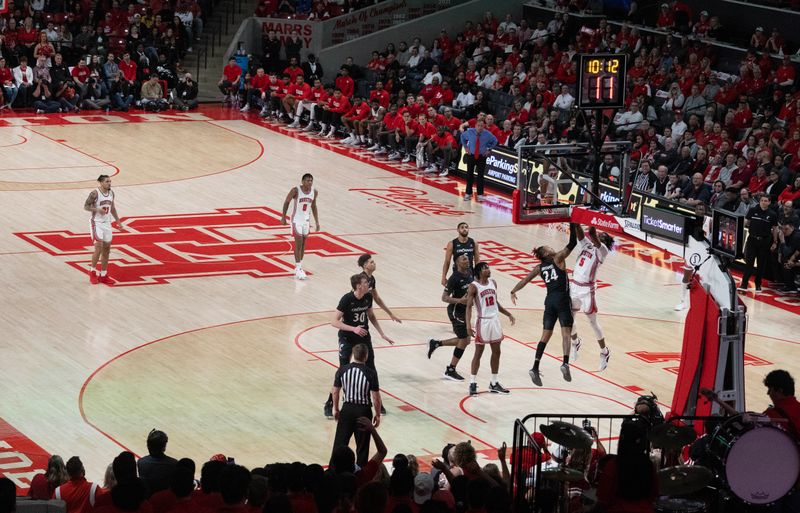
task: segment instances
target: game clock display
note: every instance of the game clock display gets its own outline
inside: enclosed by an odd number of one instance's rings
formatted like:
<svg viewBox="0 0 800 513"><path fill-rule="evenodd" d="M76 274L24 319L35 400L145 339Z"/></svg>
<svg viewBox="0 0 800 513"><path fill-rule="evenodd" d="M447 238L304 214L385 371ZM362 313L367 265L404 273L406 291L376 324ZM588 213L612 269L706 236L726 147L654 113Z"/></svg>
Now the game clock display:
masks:
<svg viewBox="0 0 800 513"><path fill-rule="evenodd" d="M581 54L579 58L577 99L577 107L591 109L618 108L624 107L626 79L626 54Z"/></svg>
<svg viewBox="0 0 800 513"><path fill-rule="evenodd" d="M734 259L741 258L743 254L744 232L744 218L735 214L714 209L712 213L712 227L711 240L712 250L716 253Z"/></svg>

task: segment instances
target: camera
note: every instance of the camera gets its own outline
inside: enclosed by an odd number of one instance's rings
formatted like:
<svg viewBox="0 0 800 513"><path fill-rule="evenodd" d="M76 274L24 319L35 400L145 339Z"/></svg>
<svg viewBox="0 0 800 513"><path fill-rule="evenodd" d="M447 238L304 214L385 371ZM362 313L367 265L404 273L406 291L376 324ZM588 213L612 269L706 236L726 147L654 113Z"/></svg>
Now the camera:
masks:
<svg viewBox="0 0 800 513"><path fill-rule="evenodd" d="M591 435L594 435L595 431L589 419L584 419L582 422L582 427L585 431Z"/></svg>

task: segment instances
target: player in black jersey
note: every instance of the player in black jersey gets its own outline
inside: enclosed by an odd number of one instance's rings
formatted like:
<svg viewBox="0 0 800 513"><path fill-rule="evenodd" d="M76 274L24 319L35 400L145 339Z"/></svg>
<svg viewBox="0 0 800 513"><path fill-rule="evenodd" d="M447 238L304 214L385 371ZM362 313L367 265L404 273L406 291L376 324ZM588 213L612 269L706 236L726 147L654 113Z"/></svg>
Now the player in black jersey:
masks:
<svg viewBox="0 0 800 513"><path fill-rule="evenodd" d="M559 252L548 246L541 246L534 249L533 253L541 262L511 290L511 300L516 306L516 292L524 287L537 276L541 275L547 289L543 319L543 330L541 339L537 346L535 359L532 369L528 372L535 386L543 386L539 370L539 365L547 344L552 335L557 319L561 327L563 355L563 362L561 366L562 375L566 381L571 381L569 362L571 332L573 324L573 315L565 260L577 244L577 228L576 224L570 224L570 237L567 246Z"/></svg>
<svg viewBox="0 0 800 513"><path fill-rule="evenodd" d="M362 269L368 280L370 294L372 295L375 303L395 322L402 323L400 319L392 313L390 309L385 305L376 288L376 281L374 276L374 272L376 268L376 264L371 254L367 253L362 255L358 259L358 266Z"/></svg>
<svg viewBox="0 0 800 513"><path fill-rule="evenodd" d="M373 297L369 292L369 282L367 277L363 272L350 277L352 291L344 295L340 300L333 319L331 325L339 330L339 367L349 364L353 347L362 342L368 347L367 367L375 370L374 355L369 329L369 323L371 322L382 338L390 344L394 344L393 340L387 337L380 326L372 308ZM332 396L330 395L324 407L324 413L327 418L333 418L333 407Z"/></svg>
<svg viewBox="0 0 800 513"><path fill-rule="evenodd" d="M469 259L465 252L455 258L456 269L447 281L442 296L442 301L448 304L447 313L452 325L455 337L445 340L430 339L428 345L428 358L430 359L434 351L440 346L455 346L450 364L448 365L444 374L445 378L456 381L464 381L463 377L456 371L456 367L470 341L470 339L465 321L465 315L467 299L466 295L473 277L469 269Z"/></svg>
<svg viewBox="0 0 800 513"><path fill-rule="evenodd" d="M466 222L462 222L457 225L458 237L449 242L445 249L446 253L441 278L442 287L447 285L447 275L448 271L451 267L454 273L456 269L456 258L462 254L466 254L469 261L469 271L471 275L473 267L480 261L480 257L478 243L473 239L469 237L469 226Z"/></svg>

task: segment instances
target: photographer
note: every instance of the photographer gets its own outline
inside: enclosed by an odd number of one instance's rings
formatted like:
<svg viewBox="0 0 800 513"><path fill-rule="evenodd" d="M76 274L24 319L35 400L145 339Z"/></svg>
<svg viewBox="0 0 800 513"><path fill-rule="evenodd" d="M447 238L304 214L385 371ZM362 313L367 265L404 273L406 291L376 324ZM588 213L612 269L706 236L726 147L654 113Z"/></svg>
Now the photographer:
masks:
<svg viewBox="0 0 800 513"><path fill-rule="evenodd" d="M174 104L175 108L187 111L195 108L199 105L196 99L198 94L198 85L193 79L191 73L186 73L182 79L178 82Z"/></svg>
<svg viewBox="0 0 800 513"><path fill-rule="evenodd" d="M130 106L133 102L134 96L127 90L127 84L120 80L118 72L111 80L110 85L109 96L111 100L113 108L124 112L128 111Z"/></svg>
<svg viewBox="0 0 800 513"><path fill-rule="evenodd" d="M83 90L82 97L81 108L87 110L96 110L109 109L111 105L111 101L106 94L105 88L96 73L92 73L87 79L86 83Z"/></svg>

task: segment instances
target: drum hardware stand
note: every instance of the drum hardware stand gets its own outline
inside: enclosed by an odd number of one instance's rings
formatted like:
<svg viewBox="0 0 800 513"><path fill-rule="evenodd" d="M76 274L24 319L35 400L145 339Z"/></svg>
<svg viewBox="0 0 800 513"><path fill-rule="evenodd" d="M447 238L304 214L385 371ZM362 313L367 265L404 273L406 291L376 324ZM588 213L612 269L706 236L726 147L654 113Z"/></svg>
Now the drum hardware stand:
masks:
<svg viewBox="0 0 800 513"><path fill-rule="evenodd" d="M738 411L746 411L744 393L744 336L746 332L747 317L743 306L737 305L736 310L722 309L718 323L717 332L719 339L719 352L715 388L721 401L729 403ZM712 414L720 414L720 406L714 402L712 406Z"/></svg>

